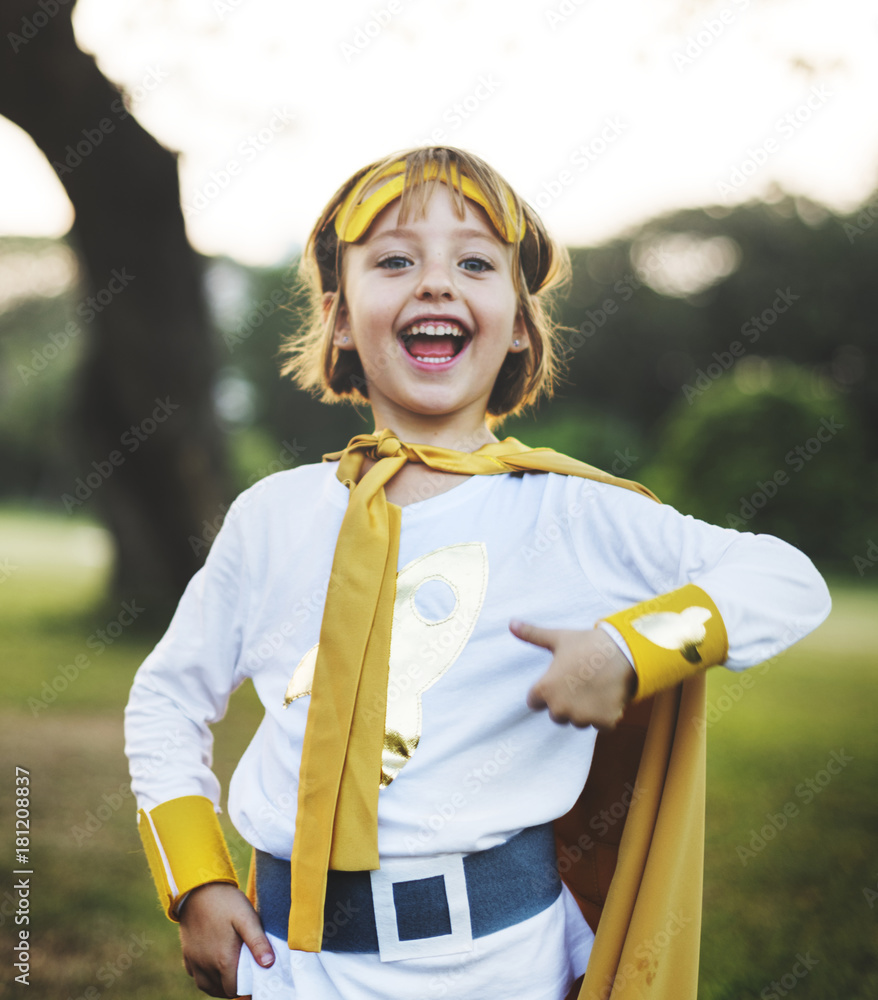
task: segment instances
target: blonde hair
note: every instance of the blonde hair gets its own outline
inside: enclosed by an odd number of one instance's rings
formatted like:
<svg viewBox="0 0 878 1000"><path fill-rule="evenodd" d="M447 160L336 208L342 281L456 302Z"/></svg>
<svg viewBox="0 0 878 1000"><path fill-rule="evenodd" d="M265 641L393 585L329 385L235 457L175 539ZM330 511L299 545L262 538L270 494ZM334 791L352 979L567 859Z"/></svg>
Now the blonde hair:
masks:
<svg viewBox="0 0 878 1000"><path fill-rule="evenodd" d="M512 268L513 282L529 340L529 349L507 355L498 374L488 405L489 423L494 424L535 402L541 394L551 395L559 373L559 327L551 317L551 296L570 277L569 253L549 236L539 218L496 171L475 155L453 147L424 146L392 154L357 171L333 195L311 233L300 260L298 276L309 297L302 328L285 341L283 352L287 357L281 372L291 375L297 385L318 395L323 402L368 402L368 390L361 361L356 351L341 351L333 345L332 337L342 293L341 280L345 244L337 235L335 219L353 189L371 173L364 190L388 168L403 161L405 165L404 185L400 199L400 221L423 215L434 188L429 179L438 176L446 182L461 219L466 209L460 179L463 175L475 183L486 198L492 218L511 219L514 232ZM335 295L328 313L323 304L327 292Z"/></svg>

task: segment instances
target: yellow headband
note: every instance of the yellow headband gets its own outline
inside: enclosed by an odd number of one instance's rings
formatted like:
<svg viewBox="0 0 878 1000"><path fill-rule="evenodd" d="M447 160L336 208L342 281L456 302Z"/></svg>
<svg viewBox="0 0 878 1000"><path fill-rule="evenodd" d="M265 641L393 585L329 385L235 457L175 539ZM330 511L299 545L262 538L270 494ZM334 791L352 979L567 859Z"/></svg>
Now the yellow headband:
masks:
<svg viewBox="0 0 878 1000"><path fill-rule="evenodd" d="M406 164L405 160L400 160L378 173L368 173L349 193L335 217L335 229L338 236L343 242L355 242L362 237L381 210L403 193ZM472 179L465 175L461 175L457 166L452 164L450 168L452 183L461 190L464 195L484 208L498 233L506 242L513 243L515 239L515 220L516 214L511 194L507 194L507 214L503 220L498 220L485 194ZM439 180L448 184L448 177L444 175L440 177L438 165L430 164L424 167L424 180ZM378 187L361 202L358 201L366 188L373 182L385 178L392 178ZM524 239L526 224L522 217L518 239Z"/></svg>

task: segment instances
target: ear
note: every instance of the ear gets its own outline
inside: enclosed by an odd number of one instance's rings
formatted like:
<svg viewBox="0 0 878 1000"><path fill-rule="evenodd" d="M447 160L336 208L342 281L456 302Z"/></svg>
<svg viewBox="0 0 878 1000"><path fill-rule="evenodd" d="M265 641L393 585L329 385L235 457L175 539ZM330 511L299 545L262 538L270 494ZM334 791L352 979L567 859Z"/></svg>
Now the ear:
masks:
<svg viewBox="0 0 878 1000"><path fill-rule="evenodd" d="M530 346L530 339L528 333L527 327L520 309L519 309L514 320L510 340L509 353L519 353L528 350Z"/></svg>
<svg viewBox="0 0 878 1000"><path fill-rule="evenodd" d="M355 350L350 333L350 320L347 306L339 292L325 292L322 303L324 322L328 324L332 309L337 297L339 297L339 302L336 314L334 328L332 332L332 341L334 346L341 350Z"/></svg>

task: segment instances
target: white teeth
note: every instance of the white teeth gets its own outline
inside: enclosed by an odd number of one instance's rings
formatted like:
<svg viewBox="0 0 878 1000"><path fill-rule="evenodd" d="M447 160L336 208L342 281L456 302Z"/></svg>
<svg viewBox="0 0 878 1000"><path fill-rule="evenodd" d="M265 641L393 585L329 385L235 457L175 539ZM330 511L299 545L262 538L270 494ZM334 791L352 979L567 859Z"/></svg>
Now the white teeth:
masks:
<svg viewBox="0 0 878 1000"><path fill-rule="evenodd" d="M447 336L464 337L466 333L456 324L422 323L410 326L406 332L411 335L418 334L441 336Z"/></svg>
<svg viewBox="0 0 878 1000"><path fill-rule="evenodd" d="M420 362L432 364L444 364L454 359L452 358L442 358L428 357L413 355Z"/></svg>

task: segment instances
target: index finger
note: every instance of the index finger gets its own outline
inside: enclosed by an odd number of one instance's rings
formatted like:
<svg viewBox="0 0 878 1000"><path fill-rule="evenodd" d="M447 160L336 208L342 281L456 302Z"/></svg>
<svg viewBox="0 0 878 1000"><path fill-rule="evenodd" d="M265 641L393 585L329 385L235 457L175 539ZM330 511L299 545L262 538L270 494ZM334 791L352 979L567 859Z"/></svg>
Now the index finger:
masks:
<svg viewBox="0 0 878 1000"><path fill-rule="evenodd" d="M516 619L512 619L509 624L510 631L519 638L538 646L554 651L558 636L558 630L544 628L526 623Z"/></svg>

